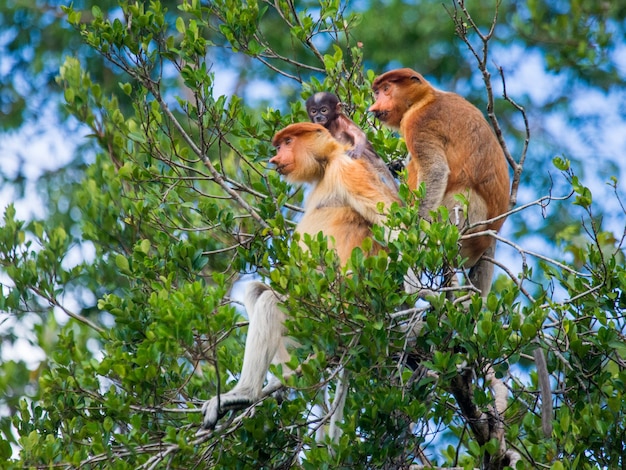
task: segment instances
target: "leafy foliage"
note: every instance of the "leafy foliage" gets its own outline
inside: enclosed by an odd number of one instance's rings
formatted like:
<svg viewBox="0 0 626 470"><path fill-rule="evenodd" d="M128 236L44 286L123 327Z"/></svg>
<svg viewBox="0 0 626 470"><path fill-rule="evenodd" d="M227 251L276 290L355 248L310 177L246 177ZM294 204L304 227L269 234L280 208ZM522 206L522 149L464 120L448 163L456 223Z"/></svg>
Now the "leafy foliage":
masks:
<svg viewBox="0 0 626 470"><path fill-rule="evenodd" d="M416 217L421 191L400 187L404 206L394 206L386 227L376 227L373 238L388 250L368 259L356 248L348 268L342 269L321 235L304 239L310 250L302 251L291 234L304 194L265 169L274 133L286 124L306 119L301 99L318 90L332 90L353 107L349 110L386 159L404 155L404 144L388 131L371 127L365 112L374 71L362 67L370 42L359 35L376 34L369 15L358 16L336 0L294 3L221 0L207 4L192 0L175 5L156 1L64 9L73 35L80 35L92 54L89 62L67 57L56 79L63 90L67 112L89 129L97 155L64 185L65 217L19 221L12 205L5 210L0 235L0 258L3 274L0 309L8 314L6 340L18 341L20 324L33 323L33 339L48 355L32 372L23 362L5 361L0 376L1 403L9 410L0 417L0 455L13 467L189 468L194 467L253 468L408 468L428 458L440 466L501 468L503 450L512 448L523 458L516 468L615 468L623 465L626 293L623 240L602 227L597 201L563 157L553 161L572 197L545 197L568 212L575 204L583 219L561 229L564 259L552 260L502 237L522 262L519 274L506 268L485 303L469 291L465 301L451 302L440 282L445 265L458 258L458 241L465 233L448 224L444 207L432 224ZM272 370L283 379L286 397L268 396L246 411L225 418L216 432L199 431L202 401L232 386L241 367L246 321L236 293L245 275L263 278L285 297L289 333L297 343L289 370ZM217 96L218 57L250 63L249 73L271 78L284 99L260 112L240 96ZM504 440L480 440L465 407L492 417L494 406L493 375L508 385L507 406L501 417ZM546 350L555 406L552 436L542 435L538 386L531 355L537 346ZM349 390L340 442L315 440L327 424L341 371L348 376ZM429 295L419 303L400 288L409 268L419 275ZM113 88L91 68L94 53L119 73ZM465 32L471 45L482 27L488 29L494 16L481 9ZM454 22L429 32L452 49L447 38L454 29ZM424 18L450 16L426 1ZM400 2L371 3L376 8L400 11ZM626 216L616 178L612 180L615 199ZM547 5L529 4L531 18ZM389 229L400 229L398 240L388 242ZM504 98L495 104L517 113ZM419 323L418 338L406 333ZM514 162L522 167L524 147ZM418 40L426 56L430 47ZM371 54L373 64L385 60Z"/></svg>

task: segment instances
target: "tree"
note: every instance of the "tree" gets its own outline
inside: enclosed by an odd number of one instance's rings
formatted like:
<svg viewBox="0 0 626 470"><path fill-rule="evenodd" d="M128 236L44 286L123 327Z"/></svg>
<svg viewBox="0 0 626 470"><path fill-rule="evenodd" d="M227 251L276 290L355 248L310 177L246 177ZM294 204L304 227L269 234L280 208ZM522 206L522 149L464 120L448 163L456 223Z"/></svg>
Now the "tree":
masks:
<svg viewBox="0 0 626 470"><path fill-rule="evenodd" d="M518 468L612 468L623 465L625 344L623 340L626 277L623 260L623 241L604 229L595 202L565 157L554 159L564 197L550 195L514 209L518 215L551 202L568 211L578 207L582 218L563 227L566 256L553 260L501 236L522 261L520 273L505 265L486 303L474 295L469 302L448 302L440 286L442 267L456 256L460 232L447 224L419 222L414 204L394 209L388 227L408 227L386 253L367 259L356 249L351 276L341 271L322 236L307 241L311 249L303 254L289 239L302 196L265 167L273 134L287 123L306 119L301 98L316 90L333 90L352 105L351 113L386 158L404 155L404 146L392 133L372 126L365 114L375 71L363 67L363 50L353 36L359 17L339 3L246 2L225 0L204 5L192 0L168 11L160 2L121 4L119 11L65 9L68 20L89 47L122 75L116 90L108 90L75 58L67 58L58 75L69 113L89 128L98 150L95 160L65 184L69 217L20 221L9 205L0 232L0 259L5 276L0 307L17 320L36 311L46 321L34 328L38 339L51 353L37 372L35 392L9 394L5 402L14 416L1 418L0 454L14 467L188 468L193 467L409 468L429 460L441 466L501 468L513 454L520 457ZM226 418L216 432L199 431L201 403L230 385L241 364L246 320L235 293L245 275L260 276L288 297L284 305L292 315L287 326L299 345L293 356L294 375L274 370L283 380L286 399L268 396L255 406ZM460 2L449 7L448 19L484 79L487 113L497 131L528 138L524 111L511 96L498 97L492 90L507 79L488 60L499 9L475 14ZM238 96L215 96L217 55L257 64L248 71L285 87L284 99L260 113ZM345 367L351 377L341 441L316 443L315 430L328 424L326 394L337 394L335 376ZM541 431L541 404L532 353L538 347L546 351L553 390L553 432L547 439ZM409 267L424 271L431 294L421 308L405 308L417 300L398 290ZM524 165L527 149L524 143L511 147L518 178ZM410 320L424 320L419 337L408 336L402 326ZM495 399L501 383L506 384L507 409L497 408ZM611 179L613 195L625 216L617 179ZM71 318L65 325L57 326L53 310L61 310ZM404 201L414 202L420 195L402 187ZM374 238L385 244L385 229L378 228ZM11 377L11 364L3 364L4 377Z"/></svg>

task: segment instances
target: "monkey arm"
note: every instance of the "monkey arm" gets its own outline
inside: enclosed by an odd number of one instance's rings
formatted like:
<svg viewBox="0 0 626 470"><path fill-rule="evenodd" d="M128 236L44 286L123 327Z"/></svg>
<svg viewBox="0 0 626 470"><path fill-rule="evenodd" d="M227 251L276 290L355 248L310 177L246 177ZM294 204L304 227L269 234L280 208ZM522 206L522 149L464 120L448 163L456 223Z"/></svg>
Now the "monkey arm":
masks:
<svg viewBox="0 0 626 470"><path fill-rule="evenodd" d="M337 115L336 126L337 128L334 135L342 134L341 140L349 142L352 144L353 148L348 151L348 154L353 158L359 158L362 156L366 149L368 142L366 134L351 120L346 116L342 114Z"/></svg>
<svg viewBox="0 0 626 470"><path fill-rule="evenodd" d="M436 210L443 202L447 189L450 171L445 154L437 150L431 149L423 149L418 153L412 153L412 159L416 159L418 170L418 176L417 185L424 183L425 185L426 193L420 205L419 213L421 217L428 218L431 211Z"/></svg>
<svg viewBox="0 0 626 470"><path fill-rule="evenodd" d="M348 154L353 158L359 158L363 156L367 148L368 141L366 135L361 131L357 129L351 129L356 132L349 134L354 143L353 148L348 151Z"/></svg>

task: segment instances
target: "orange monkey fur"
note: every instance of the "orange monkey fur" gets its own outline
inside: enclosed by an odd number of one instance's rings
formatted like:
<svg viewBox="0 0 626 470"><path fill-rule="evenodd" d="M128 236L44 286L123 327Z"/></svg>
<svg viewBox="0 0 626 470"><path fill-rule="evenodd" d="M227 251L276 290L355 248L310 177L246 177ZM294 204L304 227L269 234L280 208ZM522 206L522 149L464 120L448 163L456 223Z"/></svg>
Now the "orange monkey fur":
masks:
<svg viewBox="0 0 626 470"><path fill-rule="evenodd" d="M373 86L376 101L369 109L382 122L392 128L400 130L411 156L407 167L409 188L414 189L423 182L426 188L426 194L420 206L420 214L425 217L439 206L444 204L452 212L457 203L453 196L463 193L468 199L468 223L474 223L496 217L506 212L509 206L509 174L504 154L491 128L479 110L459 95L438 90L431 86L419 73L407 68L386 72L375 79ZM484 253L494 256L495 240L487 236L463 240L461 247L461 255L468 259L465 266L473 267ZM493 268L483 267L491 271L473 283L486 295L489 289ZM471 231L499 230L505 219L500 219L489 224L476 227Z"/></svg>
<svg viewBox="0 0 626 470"><path fill-rule="evenodd" d="M459 193L469 195L468 219L470 223L491 219L505 213L509 207L509 175L503 151L491 128L480 111L459 95L436 90L419 73L407 68L387 72L376 78L372 85L376 100L369 110L388 126L399 130L405 141L411 157L407 166L409 187L415 188L424 181L426 188L426 195L420 206L420 214L426 215L441 204L452 210L456 204L454 196ZM489 293L493 272L493 264L479 258L484 254L494 257L496 240L488 236L463 240L460 254L467 259L466 266L471 267L469 275L471 282L479 289L484 297ZM552 428L551 418L552 412L550 385L545 356L541 348L535 348L534 353L542 396L542 425L544 434L549 438ZM499 230L504 222L502 218L494 222L477 227L471 231Z"/></svg>
<svg viewBox="0 0 626 470"><path fill-rule="evenodd" d="M371 225L385 222L386 216L377 209L377 204L382 201L386 208L399 199L396 192L380 181L375 170L367 161L351 158L346 151L351 147L342 144L336 140L326 128L319 124L309 123L299 123L288 126L276 134L272 143L277 149L277 155L269 160L288 181L296 183L310 183L314 186L306 201L304 214L296 228L297 233L316 235L321 230L329 239L333 239L332 245L342 263L346 262L354 248L361 245L364 239L371 235Z"/></svg>
<svg viewBox="0 0 626 470"><path fill-rule="evenodd" d="M395 201L399 201L397 194L382 182L375 171L366 161L352 159L346 152L349 147L335 140L328 130L321 125L312 123L301 123L288 126L276 134L273 140L278 152L270 161L291 182L313 184L305 205L305 213L295 229L301 234L317 235L321 230L329 239L329 246L334 246L343 265L347 262L354 248L361 245L364 239L371 235L371 226L385 221L386 215L378 210L377 205L382 201L386 209ZM290 358L284 333L285 312L278 306L278 296L267 285L254 280L247 285L244 302L249 319L248 331L240 379L234 388L205 402L202 408L204 428L213 429L220 417L230 410L240 409L252 405L263 394L263 384L270 364L285 364ZM339 420L343 408L336 411ZM334 439L338 434L331 432Z"/></svg>

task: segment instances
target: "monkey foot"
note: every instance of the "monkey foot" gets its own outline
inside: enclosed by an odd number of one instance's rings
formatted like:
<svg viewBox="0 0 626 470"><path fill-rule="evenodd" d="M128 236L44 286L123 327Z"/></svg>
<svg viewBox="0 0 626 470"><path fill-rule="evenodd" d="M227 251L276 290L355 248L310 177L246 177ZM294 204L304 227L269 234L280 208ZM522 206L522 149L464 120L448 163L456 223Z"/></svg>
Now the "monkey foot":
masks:
<svg viewBox="0 0 626 470"><path fill-rule="evenodd" d="M206 429L214 429L217 421L229 411L242 409L251 405L253 401L248 395L238 394L227 394L215 397L205 402L202 408L203 418L202 426Z"/></svg>

